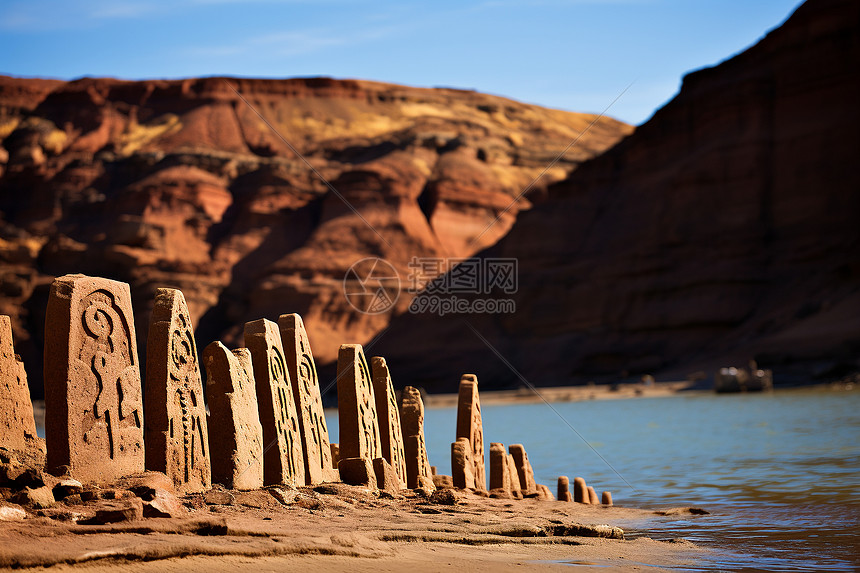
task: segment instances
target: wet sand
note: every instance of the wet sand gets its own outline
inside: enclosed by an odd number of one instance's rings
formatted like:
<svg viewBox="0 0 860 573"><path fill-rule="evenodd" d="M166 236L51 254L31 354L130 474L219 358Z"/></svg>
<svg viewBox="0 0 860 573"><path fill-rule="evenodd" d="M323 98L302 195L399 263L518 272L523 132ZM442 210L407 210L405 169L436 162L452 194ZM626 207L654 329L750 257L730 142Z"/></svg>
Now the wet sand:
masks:
<svg viewBox="0 0 860 573"><path fill-rule="evenodd" d="M601 537L621 534L610 527L613 522L646 521L657 514L646 510L547 501L487 499L466 491L457 491L455 505L437 503L411 490L395 498L369 489L338 484L318 488L285 488L276 496L266 490L220 495L220 504L207 504L202 495L186 496L187 515L180 518L154 518L112 525L84 525L41 517L0 524L0 567L96 571L122 566L124 571L233 571L252 567L265 572L300 568L324 571L429 571L444 570L495 571L568 568L575 562L583 570L647 566L650 571L693 565L704 550L684 540L660 541L644 538L629 540ZM70 506L59 505L45 512L85 515L93 510L85 504Z"/></svg>

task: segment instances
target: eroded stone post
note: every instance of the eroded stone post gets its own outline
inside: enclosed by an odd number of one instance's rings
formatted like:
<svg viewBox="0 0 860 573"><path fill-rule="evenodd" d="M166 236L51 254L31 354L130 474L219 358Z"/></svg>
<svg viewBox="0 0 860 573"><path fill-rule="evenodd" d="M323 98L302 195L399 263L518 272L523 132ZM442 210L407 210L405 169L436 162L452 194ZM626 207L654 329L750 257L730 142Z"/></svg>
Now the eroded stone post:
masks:
<svg viewBox="0 0 860 573"><path fill-rule="evenodd" d="M193 327L183 293L177 289L159 288L156 292L147 341L145 409L145 457L147 469L163 472L173 481L175 492L182 494L206 491L212 487L206 414Z"/></svg>
<svg viewBox="0 0 860 573"><path fill-rule="evenodd" d="M380 439L382 451L382 456L391 466L402 488L406 488L406 465L399 409L397 405L393 384L385 358L381 357L372 357L371 362L373 387L379 423Z"/></svg>
<svg viewBox="0 0 860 573"><path fill-rule="evenodd" d="M520 483L520 489L524 497L528 497L537 495L537 490L533 470L529 461L528 456L522 444L514 444L509 447L509 451L514 459Z"/></svg>
<svg viewBox="0 0 860 573"><path fill-rule="evenodd" d="M233 489L248 490L263 487L263 431L260 423L251 353L246 347L231 351L217 340L204 348L203 359L207 374L207 391L210 414L209 439L212 481Z"/></svg>
<svg viewBox="0 0 860 573"><path fill-rule="evenodd" d="M301 485L305 484L304 465L298 418L291 385L277 324L265 319L246 323L244 330L245 346L251 351L260 421L263 430L264 450L264 481L265 485L286 484Z"/></svg>
<svg viewBox="0 0 860 573"><path fill-rule="evenodd" d="M486 490L487 484L485 469L485 455L481 412L477 377L473 374L464 374L461 378L459 389L456 435L457 439L465 437L469 439L472 450L472 462L474 466L473 472L475 481L475 487L480 490Z"/></svg>
<svg viewBox="0 0 860 573"><path fill-rule="evenodd" d="M557 495L558 501L567 502L572 502L571 495L569 489L569 478L566 476L559 476L558 478Z"/></svg>
<svg viewBox="0 0 860 573"><path fill-rule="evenodd" d="M468 438L458 438L456 442L452 443L451 461L452 467L452 479L454 487L463 488L475 489L474 468L474 464L472 460L472 449L471 444Z"/></svg>
<svg viewBox="0 0 860 573"><path fill-rule="evenodd" d="M580 477L575 477L574 482L574 493L573 498L575 502L580 503L589 504L591 503L588 489L586 483L584 479Z"/></svg>
<svg viewBox="0 0 860 573"><path fill-rule="evenodd" d="M372 460L382 457L379 423L371 375L361 345L345 344L340 347L338 358L338 371L337 384L338 390L339 440L339 450L340 460L338 464L342 480L351 484L350 476L359 474L351 469L362 466L360 460L364 460L372 475Z"/></svg>
<svg viewBox="0 0 860 573"><path fill-rule="evenodd" d="M50 470L66 465L71 475L80 481L103 483L144 470L144 424L139 366L129 284L81 275L67 275L54 280L50 291L46 314L44 369L46 414L47 466Z"/></svg>
<svg viewBox="0 0 860 573"><path fill-rule="evenodd" d="M418 389L408 386L403 389L401 400L400 410L407 470L407 488L421 488L431 491L435 490L426 449L424 434L424 406Z"/></svg>
<svg viewBox="0 0 860 573"><path fill-rule="evenodd" d="M509 471L507 454L503 443L490 443L490 492L493 497L510 498L512 494L510 486L511 477Z"/></svg>
<svg viewBox="0 0 860 573"><path fill-rule="evenodd" d="M10 316L0 315L0 444L10 449L22 451L38 451L44 453L44 443L37 436L33 410L26 373L24 366L14 351L12 330Z"/></svg>
<svg viewBox="0 0 860 573"><path fill-rule="evenodd" d="M509 472L510 487L512 495L515 499L522 499L523 497L520 485L516 464L514 458L511 454L507 454L506 459L508 464Z"/></svg>
<svg viewBox="0 0 860 573"><path fill-rule="evenodd" d="M337 472L333 470L330 442L320 391L317 372L309 340L301 317L297 314L285 314L280 316L278 322L298 417L303 453L306 485L314 485L338 480Z"/></svg>

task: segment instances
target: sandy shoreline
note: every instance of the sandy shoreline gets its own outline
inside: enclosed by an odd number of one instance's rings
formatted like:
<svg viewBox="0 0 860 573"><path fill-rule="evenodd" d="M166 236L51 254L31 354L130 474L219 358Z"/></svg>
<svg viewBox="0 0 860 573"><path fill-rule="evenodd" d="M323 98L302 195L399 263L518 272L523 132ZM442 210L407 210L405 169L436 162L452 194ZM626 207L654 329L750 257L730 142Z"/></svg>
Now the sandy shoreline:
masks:
<svg viewBox="0 0 860 573"><path fill-rule="evenodd" d="M675 382L636 383L600 384L572 386L540 387L537 391L524 387L514 390L495 391L481 390L481 405L501 405L523 403L562 402L571 401L623 399L642 397L658 397L669 396L682 391L709 394L713 394L712 390L693 389L696 383L687 381L673 381ZM453 407L457 405L458 394L431 394L424 396L425 406L434 408Z"/></svg>
<svg viewBox="0 0 860 573"><path fill-rule="evenodd" d="M266 490L229 493L208 504L203 495L186 496L187 515L180 518L154 518L112 525L84 525L36 516L17 522L4 522L0 528L0 568L99 571L120 566L127 571L228 571L252 567L265 571L311 568L316 571L429 571L436 570L503 571L528 568L551 569L589 564L601 570L639 565L658 570L692 565L705 550L683 540L613 539L598 535L618 535L618 530L598 526L620 523L646 523L657 515L647 510L545 501L488 499L466 491L456 491L456 504L439 503L410 490L394 498L372 490L339 484L317 488L283 488L277 496ZM86 506L64 507L58 511L86 511Z"/></svg>

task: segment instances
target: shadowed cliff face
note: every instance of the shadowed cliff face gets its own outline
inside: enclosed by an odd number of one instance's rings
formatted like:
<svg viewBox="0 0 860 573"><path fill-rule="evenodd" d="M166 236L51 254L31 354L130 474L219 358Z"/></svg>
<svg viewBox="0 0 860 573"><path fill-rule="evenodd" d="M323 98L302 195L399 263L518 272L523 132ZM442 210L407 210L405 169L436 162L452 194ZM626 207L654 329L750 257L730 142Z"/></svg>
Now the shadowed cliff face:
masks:
<svg viewBox="0 0 860 573"><path fill-rule="evenodd" d="M860 366L860 136L860 5L851 1L818 0L802 5L786 23L749 50L717 66L688 74L678 95L622 143L578 168L568 179L550 187L548 200L520 216L509 234L482 255L519 258L519 284L515 314L469 315L463 317L529 380L536 385L654 373L676 376L758 358L760 365L776 369L776 383L818 376L826 378ZM442 320L426 316L400 316L378 346L393 369L433 390L454 388L458 373L476 371L487 384L516 386L522 383L456 315ZM424 333L410 348L398 343L405 334Z"/></svg>
<svg viewBox="0 0 860 573"><path fill-rule="evenodd" d="M383 256L406 278L411 257L466 257L494 243L509 230L519 212L544 195L548 184L565 178L578 164L607 149L633 129L625 124L603 117L550 170L544 170L596 117L550 110L479 93L446 89L420 89L361 81L340 81L324 78L265 80L213 78L130 82L108 79L87 79L65 82L0 77L0 313L12 315L17 352L22 354L38 395L40 386L42 332L48 288L55 275L78 272L131 282L140 348L144 348L154 288L168 286L183 289L202 347L215 338L237 346L244 321L294 312L303 314L319 363L335 359L340 343L366 342L387 325L391 314L367 315L355 312L344 297L342 281L349 266L366 256ZM396 307L402 313L409 301L404 295ZM514 199L534 181L529 195ZM290 144L308 160L298 159Z"/></svg>

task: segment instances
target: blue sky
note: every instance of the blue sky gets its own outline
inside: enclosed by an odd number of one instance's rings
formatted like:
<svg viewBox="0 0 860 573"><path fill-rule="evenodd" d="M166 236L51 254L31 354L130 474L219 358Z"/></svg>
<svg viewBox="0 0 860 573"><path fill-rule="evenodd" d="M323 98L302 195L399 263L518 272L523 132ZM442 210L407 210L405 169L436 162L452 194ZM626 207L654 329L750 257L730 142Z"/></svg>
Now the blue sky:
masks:
<svg viewBox="0 0 860 573"><path fill-rule="evenodd" d="M401 1L360 2L349 0L135 0L5 0L0 7L0 74L71 79L83 76L110 76L128 79L173 78L207 75L232 75L275 78L318 75L368 79L426 87L445 86L472 89L571 111L602 112L629 84L633 84L609 110L608 115L639 125L677 92L683 73L716 63L748 47L781 22L798 6L798 0L636 0L440 1L428 3Z"/></svg>

